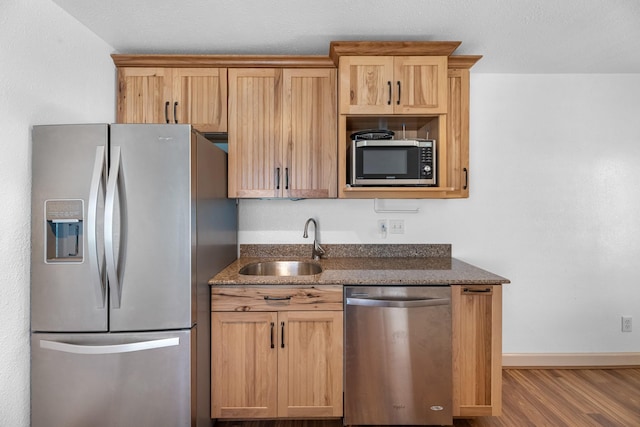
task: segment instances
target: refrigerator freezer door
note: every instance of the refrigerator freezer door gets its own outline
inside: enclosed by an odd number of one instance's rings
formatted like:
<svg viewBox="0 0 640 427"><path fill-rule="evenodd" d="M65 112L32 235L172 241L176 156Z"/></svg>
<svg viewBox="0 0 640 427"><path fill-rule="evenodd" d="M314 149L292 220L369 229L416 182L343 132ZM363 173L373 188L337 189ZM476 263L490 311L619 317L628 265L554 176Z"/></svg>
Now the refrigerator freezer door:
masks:
<svg viewBox="0 0 640 427"><path fill-rule="evenodd" d="M31 268L31 328L36 331L103 331L107 330L106 288L102 244L102 217L107 156L108 128L106 124L91 125L63 125L33 126L32 171L32 245Z"/></svg>
<svg viewBox="0 0 640 427"><path fill-rule="evenodd" d="M123 334L32 334L32 366L31 370L32 410L32 427L66 427L73 426L118 427L125 426L186 427L191 425L191 385L190 381L191 331L180 332Z"/></svg>
<svg viewBox="0 0 640 427"><path fill-rule="evenodd" d="M192 134L190 125L111 125L111 160L105 206L105 248L111 298L110 331L157 330L190 328L195 322L192 317L193 299L192 266L195 225L192 216L195 210L192 201Z"/></svg>

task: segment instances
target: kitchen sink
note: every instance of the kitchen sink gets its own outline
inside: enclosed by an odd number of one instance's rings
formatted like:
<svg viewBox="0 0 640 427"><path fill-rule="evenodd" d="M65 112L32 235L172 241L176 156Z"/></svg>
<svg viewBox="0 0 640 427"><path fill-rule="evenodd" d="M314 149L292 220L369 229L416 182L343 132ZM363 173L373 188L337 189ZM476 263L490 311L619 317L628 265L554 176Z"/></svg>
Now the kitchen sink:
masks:
<svg viewBox="0 0 640 427"><path fill-rule="evenodd" d="M318 274L322 272L322 268L319 264L309 261L266 261L262 262L257 262L246 265L240 269L239 274L246 275L273 276L287 276L310 275Z"/></svg>

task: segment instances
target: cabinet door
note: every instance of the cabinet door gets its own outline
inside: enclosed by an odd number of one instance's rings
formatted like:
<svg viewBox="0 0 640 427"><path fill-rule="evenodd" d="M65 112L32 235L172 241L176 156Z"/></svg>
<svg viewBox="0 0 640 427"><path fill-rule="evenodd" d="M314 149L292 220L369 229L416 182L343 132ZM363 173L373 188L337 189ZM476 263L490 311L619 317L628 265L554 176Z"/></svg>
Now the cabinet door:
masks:
<svg viewBox="0 0 640 427"><path fill-rule="evenodd" d="M285 167L284 196L298 198L325 198L337 196L337 136L336 71L332 69L285 69L283 76L284 95L283 102L283 160Z"/></svg>
<svg viewBox="0 0 640 427"><path fill-rule="evenodd" d="M393 57L383 56L342 56L339 63L340 78L339 108L340 114L392 114L394 110L393 100Z"/></svg>
<svg viewBox="0 0 640 427"><path fill-rule="evenodd" d="M278 313L280 340L278 351L278 407L278 417L342 417L343 312L339 311L294 311Z"/></svg>
<svg viewBox="0 0 640 427"><path fill-rule="evenodd" d="M150 68L126 67L118 69L118 92L117 123L168 123L170 119L171 101L171 73L169 68Z"/></svg>
<svg viewBox="0 0 640 427"><path fill-rule="evenodd" d="M502 309L502 286L466 285L453 285L452 290L452 304L453 364L454 416L495 416L501 414L502 400L502 341L501 337Z"/></svg>
<svg viewBox="0 0 640 427"><path fill-rule="evenodd" d="M223 68L176 68L172 70L173 93L171 109L171 115L173 122L182 123L190 123L198 130L202 132L226 132L227 128L227 70Z"/></svg>
<svg viewBox="0 0 640 427"><path fill-rule="evenodd" d="M282 196L283 180L285 171L281 162L282 155L280 151L281 133L281 95L282 91L281 84L282 70L274 69L250 69L232 69L228 70L229 84L229 197L278 197Z"/></svg>
<svg viewBox="0 0 640 427"><path fill-rule="evenodd" d="M447 117L447 154L448 158L447 181L453 191L448 192L448 197L454 197L465 198L469 196L469 74L469 70L459 69L448 71L448 101L449 107Z"/></svg>
<svg viewBox="0 0 640 427"><path fill-rule="evenodd" d="M447 58L443 56L412 56L402 57L394 57L394 80L393 84L394 96L392 102L395 114L447 114Z"/></svg>
<svg viewBox="0 0 640 427"><path fill-rule="evenodd" d="M211 344L212 348L212 395L212 418L268 418L277 416L277 364L276 331L277 313L273 312L242 313L226 312L212 312Z"/></svg>

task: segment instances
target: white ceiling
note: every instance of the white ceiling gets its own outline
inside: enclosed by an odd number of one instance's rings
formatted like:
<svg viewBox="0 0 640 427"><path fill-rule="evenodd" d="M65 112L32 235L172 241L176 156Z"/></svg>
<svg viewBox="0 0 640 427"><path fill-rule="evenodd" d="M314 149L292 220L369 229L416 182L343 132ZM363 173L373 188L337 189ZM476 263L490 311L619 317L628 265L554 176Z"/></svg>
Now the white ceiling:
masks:
<svg viewBox="0 0 640 427"><path fill-rule="evenodd" d="M331 40L442 40L463 42L455 54L481 54L484 58L473 68L474 72L501 73L640 73L640 1L636 0L52 0L121 53L292 54L327 54Z"/></svg>

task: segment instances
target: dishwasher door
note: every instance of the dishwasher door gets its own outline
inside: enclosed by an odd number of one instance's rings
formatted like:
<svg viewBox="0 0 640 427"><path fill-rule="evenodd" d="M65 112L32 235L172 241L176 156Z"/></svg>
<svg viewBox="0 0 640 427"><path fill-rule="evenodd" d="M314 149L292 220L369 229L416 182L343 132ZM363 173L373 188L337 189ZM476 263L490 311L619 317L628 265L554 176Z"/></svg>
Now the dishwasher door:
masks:
<svg viewBox="0 0 640 427"><path fill-rule="evenodd" d="M451 291L449 286L420 286L412 287L378 286L373 287L349 286L345 289L345 400L344 425L449 425L453 424L452 409Z"/></svg>

